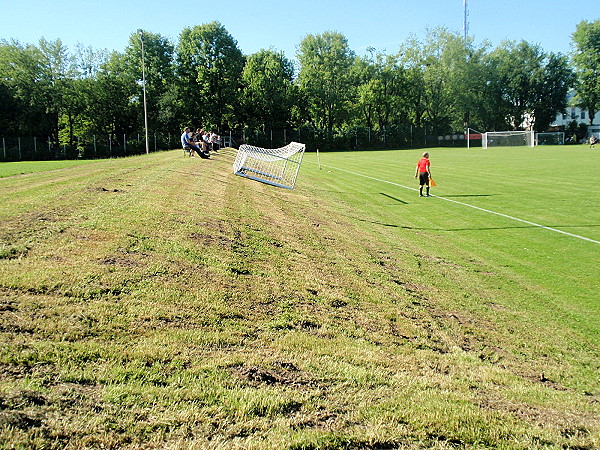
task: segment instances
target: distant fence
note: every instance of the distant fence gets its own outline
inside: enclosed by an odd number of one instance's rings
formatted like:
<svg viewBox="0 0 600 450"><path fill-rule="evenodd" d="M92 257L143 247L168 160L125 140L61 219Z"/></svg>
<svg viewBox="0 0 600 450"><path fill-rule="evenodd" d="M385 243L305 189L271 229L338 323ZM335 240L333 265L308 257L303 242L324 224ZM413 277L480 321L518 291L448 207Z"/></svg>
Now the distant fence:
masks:
<svg viewBox="0 0 600 450"><path fill-rule="evenodd" d="M445 146L466 146L466 141L462 133L441 136L433 133L426 128L407 125L394 125L378 131L368 127L354 127L341 131L318 130L309 126L293 129L254 130L248 129L236 129L221 132L222 145L238 148L242 143L266 148L281 148L293 141L306 144L306 151L338 151L353 150L419 148ZM92 136L78 137L72 145L64 144L57 146L52 143L49 138L31 137L0 137L0 161L71 159L91 159L121 157L146 153L145 135L139 134ZM150 152L175 149L180 148L180 132L169 133L150 132L148 146Z"/></svg>
<svg viewBox="0 0 600 450"><path fill-rule="evenodd" d="M146 152L145 134L135 134L133 135L111 136L88 136L76 139L73 145L64 144L57 146L52 143L49 138L31 137L2 137L0 144L0 161L16 161L66 159L92 159L120 157L142 154ZM149 152L172 149L180 147L180 134L160 133L149 133L148 148Z"/></svg>
<svg viewBox="0 0 600 450"><path fill-rule="evenodd" d="M306 151L329 151L416 148L456 145L467 146L463 136L462 142L449 142L441 139L437 134L433 134L424 127L416 127L408 125L393 125L381 130L357 126L341 131L329 132L325 130L318 130L311 127L304 127L296 129L251 130L241 129L224 132L222 135L224 144L236 147L242 144L247 144L267 148L280 148L294 141L306 144Z"/></svg>

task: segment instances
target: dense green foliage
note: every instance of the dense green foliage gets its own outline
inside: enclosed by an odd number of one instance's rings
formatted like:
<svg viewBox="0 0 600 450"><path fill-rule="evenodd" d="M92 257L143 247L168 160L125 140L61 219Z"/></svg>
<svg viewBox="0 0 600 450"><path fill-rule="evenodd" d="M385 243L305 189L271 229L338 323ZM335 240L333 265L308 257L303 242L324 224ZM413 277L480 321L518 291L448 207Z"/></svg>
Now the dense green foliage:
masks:
<svg viewBox="0 0 600 450"><path fill-rule="evenodd" d="M58 40L49 42L43 39L37 45L0 41L0 136L49 136L54 145L73 144L79 137L94 134L121 136L142 131L144 126L142 72L142 55L144 60L149 129L153 131L176 134L184 124L221 130L244 129L247 135L259 130L309 127L313 132L324 136L323 145L336 148L334 137L357 127L392 134L397 130L423 129L425 134L436 135L462 131L467 126L482 130L521 129L529 126L544 132L557 114L565 110L568 90L578 88L577 102L592 114L599 108L599 71L598 21L590 23L583 21L573 36L576 49L572 58L578 81L567 56L547 51L527 42L503 42L494 50L487 44L480 45L444 28L430 30L423 42L411 37L395 51L388 53L370 48L365 56L357 56L342 33L332 32L306 35L299 44L295 62L273 49L262 50L253 55L243 55L234 38L218 21L183 29L176 44L161 35L142 30L134 31L124 52L108 52L79 47L72 53ZM395 141L402 146L409 139Z"/></svg>
<svg viewBox="0 0 600 450"><path fill-rule="evenodd" d="M573 41L576 49L573 59L578 79L576 103L581 107L588 110L591 124L595 114L600 108L600 19L593 22L583 21L578 25L573 37Z"/></svg>

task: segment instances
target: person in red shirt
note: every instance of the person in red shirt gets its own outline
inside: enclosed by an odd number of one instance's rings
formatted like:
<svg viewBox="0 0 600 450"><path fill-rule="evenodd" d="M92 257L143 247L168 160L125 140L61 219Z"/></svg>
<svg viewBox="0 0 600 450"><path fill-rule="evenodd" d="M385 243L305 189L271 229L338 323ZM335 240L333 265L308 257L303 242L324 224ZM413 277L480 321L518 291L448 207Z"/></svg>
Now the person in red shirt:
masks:
<svg viewBox="0 0 600 450"><path fill-rule="evenodd" d="M424 195L428 197L430 196L429 192L430 186L429 180L431 175L430 168L429 153L425 152L422 157L417 164L415 174L415 178L419 177L420 190L419 188L420 195L418 196L423 197L423 186L426 186L426 195Z"/></svg>

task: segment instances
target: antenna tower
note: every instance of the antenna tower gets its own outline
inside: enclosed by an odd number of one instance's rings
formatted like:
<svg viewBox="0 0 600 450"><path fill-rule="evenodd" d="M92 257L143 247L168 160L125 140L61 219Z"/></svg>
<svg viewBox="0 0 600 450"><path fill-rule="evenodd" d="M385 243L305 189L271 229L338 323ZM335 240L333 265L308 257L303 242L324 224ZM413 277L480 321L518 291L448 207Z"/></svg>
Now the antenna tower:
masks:
<svg viewBox="0 0 600 450"><path fill-rule="evenodd" d="M468 21L468 14L469 16L468 9L468 2L467 0L463 0L464 11L463 26L464 38L467 42L469 24Z"/></svg>

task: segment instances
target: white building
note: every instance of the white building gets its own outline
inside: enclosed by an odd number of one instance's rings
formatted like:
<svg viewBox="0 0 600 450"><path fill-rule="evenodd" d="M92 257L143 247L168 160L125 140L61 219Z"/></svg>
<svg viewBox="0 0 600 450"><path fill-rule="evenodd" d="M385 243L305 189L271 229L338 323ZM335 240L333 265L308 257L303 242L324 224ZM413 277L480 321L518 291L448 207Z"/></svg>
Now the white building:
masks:
<svg viewBox="0 0 600 450"><path fill-rule="evenodd" d="M554 122L550 125L552 128L559 127L565 127L571 122L575 121L579 124L589 124L589 112L577 107L568 106L566 109L566 113L558 114ZM600 134L600 110L594 115L593 125L588 127L588 136L592 134L599 136ZM567 97L569 104L575 93L570 92Z"/></svg>

